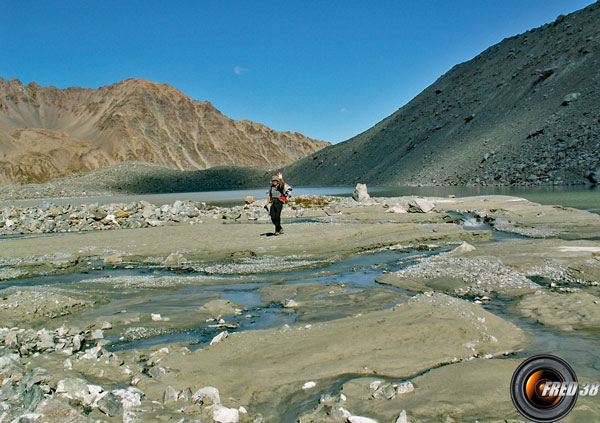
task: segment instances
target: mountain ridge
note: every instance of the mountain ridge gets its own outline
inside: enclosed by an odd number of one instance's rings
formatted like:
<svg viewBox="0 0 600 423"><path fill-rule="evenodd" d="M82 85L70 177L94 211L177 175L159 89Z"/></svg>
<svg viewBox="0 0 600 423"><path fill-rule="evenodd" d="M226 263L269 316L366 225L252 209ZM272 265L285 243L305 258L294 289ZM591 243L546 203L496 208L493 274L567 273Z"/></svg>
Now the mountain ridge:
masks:
<svg viewBox="0 0 600 423"><path fill-rule="evenodd" d="M466 62L456 65L405 105L368 130L346 141L326 148L287 166L285 170L289 177L304 185L368 183L382 185L538 185L589 183L598 173L600 140L600 2L566 16L559 16L554 22L505 39Z"/></svg>
<svg viewBox="0 0 600 423"><path fill-rule="evenodd" d="M44 87L32 82L26 86L16 79L9 81L0 79L0 183L36 183L96 169L124 161L143 161L181 170L196 170L219 166L261 166L282 165L329 145L323 141L314 140L297 133L275 131L261 124L245 120L237 121L227 117L208 102L194 100L170 85L132 78L96 89L75 87L66 88Z"/></svg>

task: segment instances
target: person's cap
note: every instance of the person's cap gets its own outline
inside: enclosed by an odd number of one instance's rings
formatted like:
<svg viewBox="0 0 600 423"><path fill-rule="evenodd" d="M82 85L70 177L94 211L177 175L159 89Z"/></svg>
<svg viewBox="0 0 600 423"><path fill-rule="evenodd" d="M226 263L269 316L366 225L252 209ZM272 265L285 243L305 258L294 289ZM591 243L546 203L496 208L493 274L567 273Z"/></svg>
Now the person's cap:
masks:
<svg viewBox="0 0 600 423"><path fill-rule="evenodd" d="M280 178L279 178L276 176L272 176L271 181L276 181L280 182Z"/></svg>

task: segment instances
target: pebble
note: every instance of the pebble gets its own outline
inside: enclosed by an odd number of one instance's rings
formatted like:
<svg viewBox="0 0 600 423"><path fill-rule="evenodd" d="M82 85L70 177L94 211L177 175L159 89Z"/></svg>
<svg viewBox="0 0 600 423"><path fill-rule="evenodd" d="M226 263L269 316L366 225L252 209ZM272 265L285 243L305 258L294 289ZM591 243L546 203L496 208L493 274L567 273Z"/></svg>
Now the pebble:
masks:
<svg viewBox="0 0 600 423"><path fill-rule="evenodd" d="M283 304L282 304L284 308L291 308L298 307L299 304L294 300L292 299L288 299L284 300Z"/></svg>
<svg viewBox="0 0 600 423"><path fill-rule="evenodd" d="M392 399L396 396L396 389L393 385L388 383L389 384L384 384L378 387L378 389L372 394L372 398L377 399L391 400Z"/></svg>
<svg viewBox="0 0 600 423"><path fill-rule="evenodd" d="M191 398L193 404L202 404L206 405L208 403L216 405L221 403L220 396L218 389L214 387L208 386L202 388L195 392Z"/></svg>
<svg viewBox="0 0 600 423"><path fill-rule="evenodd" d="M369 384L369 388L372 390L377 390L382 383L383 382L379 380L375 380L377 381L374 381Z"/></svg>
<svg viewBox="0 0 600 423"><path fill-rule="evenodd" d="M222 332L217 335L211 340L210 345L213 345L222 341L229 336L228 332L227 331L223 331L225 332Z"/></svg>
<svg viewBox="0 0 600 423"><path fill-rule="evenodd" d="M377 423L377 421L373 419L367 417L359 416L351 416L347 418L347 421L350 423Z"/></svg>
<svg viewBox="0 0 600 423"><path fill-rule="evenodd" d="M316 382L312 381L307 381L309 382L304 383L302 387L303 390L307 390L316 387Z"/></svg>
<svg viewBox="0 0 600 423"><path fill-rule="evenodd" d="M169 404L177 401L179 397L179 393L176 389L169 385L165 390L163 394L163 404Z"/></svg>
<svg viewBox="0 0 600 423"><path fill-rule="evenodd" d="M218 423L239 423L239 410L234 408L229 408L225 407L220 404L215 404L206 408L212 412L213 420Z"/></svg>
<svg viewBox="0 0 600 423"><path fill-rule="evenodd" d="M408 421L407 414L405 410L402 410L402 411L396 420L396 422L394 423L408 423Z"/></svg>
<svg viewBox="0 0 600 423"><path fill-rule="evenodd" d="M337 407L332 410L331 416L335 421L342 420L347 421L348 418L352 416L352 414L346 409L342 407Z"/></svg>
<svg viewBox="0 0 600 423"><path fill-rule="evenodd" d="M396 385L395 390L396 394L400 394L398 395L409 393L414 391L415 389L414 385L410 382L407 382Z"/></svg>
<svg viewBox="0 0 600 423"><path fill-rule="evenodd" d="M109 416L112 417L123 414L123 405L122 400L118 396L111 392L108 392L100 398L97 402L97 406L100 411Z"/></svg>

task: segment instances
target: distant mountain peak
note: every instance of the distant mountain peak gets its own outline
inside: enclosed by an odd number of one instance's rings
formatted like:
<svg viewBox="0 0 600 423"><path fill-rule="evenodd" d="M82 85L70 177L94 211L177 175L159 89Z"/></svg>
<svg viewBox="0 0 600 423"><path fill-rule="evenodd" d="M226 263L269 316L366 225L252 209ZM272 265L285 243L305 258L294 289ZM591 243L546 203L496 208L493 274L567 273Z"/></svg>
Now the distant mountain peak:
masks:
<svg viewBox="0 0 600 423"><path fill-rule="evenodd" d="M138 160L182 170L204 169L221 165L244 166L282 166L330 144L325 142L314 140L297 133L277 132L255 122L233 120L225 116L208 102L193 100L177 89L167 84L132 78L95 89L72 87L65 89L41 86L34 82L24 86L16 77L9 81L0 78L0 183L19 183L42 182L53 178L91 170L123 161Z"/></svg>

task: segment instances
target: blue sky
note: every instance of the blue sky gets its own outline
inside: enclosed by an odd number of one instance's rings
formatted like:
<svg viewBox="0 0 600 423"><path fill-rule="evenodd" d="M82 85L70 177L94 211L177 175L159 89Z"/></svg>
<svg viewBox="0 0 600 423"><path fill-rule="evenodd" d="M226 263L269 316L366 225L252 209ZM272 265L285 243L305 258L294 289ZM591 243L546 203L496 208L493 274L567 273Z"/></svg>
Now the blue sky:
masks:
<svg viewBox="0 0 600 423"><path fill-rule="evenodd" d="M223 113L235 119L249 119L279 130L297 131L311 137L336 142L345 140L365 130L395 111L456 64L468 60L502 39L554 20L558 14L566 14L591 4L593 0L506 0L312 1L151 1L120 0L76 1L61 0L51 1L5 0L0 8L0 77L60 87L78 86L95 88L133 77L171 84L196 100L209 101Z"/></svg>

